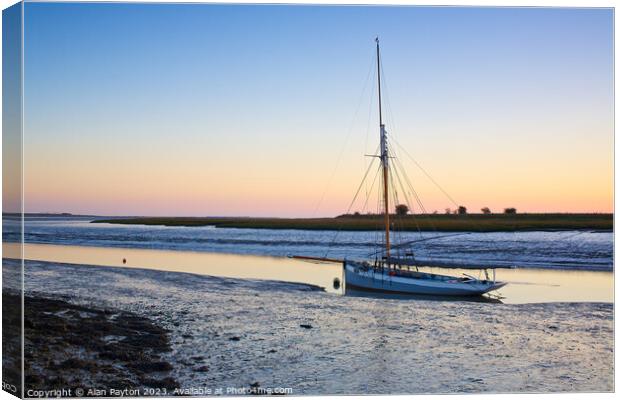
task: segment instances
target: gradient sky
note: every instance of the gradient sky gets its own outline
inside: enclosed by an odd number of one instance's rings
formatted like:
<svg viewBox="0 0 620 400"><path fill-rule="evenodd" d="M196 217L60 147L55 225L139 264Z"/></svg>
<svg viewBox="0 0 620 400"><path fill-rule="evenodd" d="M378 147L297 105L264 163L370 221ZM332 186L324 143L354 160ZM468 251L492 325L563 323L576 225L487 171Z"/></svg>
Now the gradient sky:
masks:
<svg viewBox="0 0 620 400"><path fill-rule="evenodd" d="M459 202L475 212L485 205L496 211L511 206L525 212L610 212L613 208L613 13L612 9L467 8L121 4L25 4L25 209L31 212L63 212L117 215L201 215L332 216L346 211L370 159L363 155L374 152L378 142L376 91L373 84L374 35L381 36L388 132ZM455 207L401 152L397 152L428 211Z"/></svg>

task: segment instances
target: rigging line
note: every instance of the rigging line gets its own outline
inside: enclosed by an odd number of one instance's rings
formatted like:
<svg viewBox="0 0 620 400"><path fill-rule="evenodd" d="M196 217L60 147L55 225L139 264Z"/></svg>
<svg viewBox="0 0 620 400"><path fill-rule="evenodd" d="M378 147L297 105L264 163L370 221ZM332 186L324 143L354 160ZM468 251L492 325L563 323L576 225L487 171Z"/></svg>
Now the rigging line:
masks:
<svg viewBox="0 0 620 400"><path fill-rule="evenodd" d="M405 226L405 218L404 216L400 216L396 213L395 213L397 217L397 222L400 227L400 231L397 234L399 238L398 243L402 243L405 239L405 232L406 232L404 228ZM397 198L395 204L400 204L402 200L400 198L404 198L405 203L407 202L406 198L407 198L406 194L403 190L402 195L402 197L398 197L398 192L397 194Z"/></svg>
<svg viewBox="0 0 620 400"><path fill-rule="evenodd" d="M374 187L375 183L379 174L380 168L378 168L373 179L370 189L371 192ZM362 209L362 213L365 210L368 204L369 196L368 192L365 199L365 202Z"/></svg>
<svg viewBox="0 0 620 400"><path fill-rule="evenodd" d="M384 248L385 242L385 236L383 231L384 227L382 226L383 222L383 218L376 218L375 221L376 230L375 231L375 243L377 243L377 248ZM381 180L379 185L380 185L379 189L376 193L376 215L379 216L382 214L383 210L382 204L384 199L383 198L383 180Z"/></svg>
<svg viewBox="0 0 620 400"><path fill-rule="evenodd" d="M557 240L560 241L572 238L576 236L586 233L590 231L580 231L576 233L573 232L569 232L569 234L565 236Z"/></svg>
<svg viewBox="0 0 620 400"><path fill-rule="evenodd" d="M368 111L368 117L366 127L366 134L364 146L364 152L366 152L368 147L368 143L370 128L370 124L372 113L373 106L374 102L375 89L375 85L372 85ZM371 66L373 72L372 76L372 80L374 81L376 70ZM366 159L364 156L364 166L366 169ZM372 64L374 64L374 55L372 59ZM366 195L368 195L368 188L366 188Z"/></svg>
<svg viewBox="0 0 620 400"><path fill-rule="evenodd" d="M429 214L416 190L410 180L407 174L404 166L398 156L397 148L392 147L393 158L396 160L394 171L396 171L398 180L401 180L400 175L402 174L408 187L410 188L410 193L415 199L420 209L422 214ZM386 88L385 92L387 111L391 119L392 128L390 137L397 143L396 134L397 131L395 118L390 100L389 89L387 83L383 84ZM413 203L409 198L409 205L412 210L412 215L418 231L421 231L415 215L414 207L412 207ZM438 233L437 229L431 218L428 221L433 232ZM400 181L401 187L406 196L407 191L402 182ZM400 169L401 173L398 173Z"/></svg>
<svg viewBox="0 0 620 400"><path fill-rule="evenodd" d="M381 70L382 74L383 86L384 90L383 90L385 101L387 112L387 117L389 118L391 129L396 132L396 124L393 111L391 105L389 88L385 74L385 69L383 65L383 60L381 60Z"/></svg>
<svg viewBox="0 0 620 400"><path fill-rule="evenodd" d="M381 68L384 85L384 90L387 110L390 117L392 127L391 136L396 144L402 148L402 147L398 142L396 138L396 124L394 115L393 110L391 106L390 97L389 86L385 77L385 69L382 63ZM403 174L409 186L415 195L416 201L420 207L424 214L428 214L428 212L421 201L420 197L417 194L406 173L406 171L399 159L398 161L397 153L395 148L393 148L394 157L399 164ZM431 225L436 232L436 229L431 220Z"/></svg>
<svg viewBox="0 0 620 400"><path fill-rule="evenodd" d="M368 167L358 187L354 197L349 206L345 215L350 213L350 211L353 206L368 175L369 171L370 171L373 164L372 162L371 162ZM326 259L329 252L338 235L342 229L342 225L341 224L339 228L336 232L333 239L329 244L325 254Z"/></svg>
<svg viewBox="0 0 620 400"><path fill-rule="evenodd" d="M394 141L399 148L401 148L405 154L426 176L435 186L441 190L446 197L451 201L454 206L459 207L459 205L446 190L442 187L433 178L413 157L395 138ZM481 233L485 233L482 229L479 223L474 220L469 214L465 214L465 218L471 222L478 229L474 229ZM499 244L492 240L489 240L492 249L499 254L502 254ZM512 255L510 261L514 261L516 256ZM515 236L516 232L512 232L513 234L513 241Z"/></svg>
<svg viewBox="0 0 620 400"><path fill-rule="evenodd" d="M422 202L418 194L410 180L402 163L399 159L396 159L397 164L400 168L403 174L405 181L412 192L418 204L421 208L424 214L429 214ZM437 232L437 229L431 217L428 221L431 227L434 232Z"/></svg>
<svg viewBox="0 0 620 400"><path fill-rule="evenodd" d="M397 180L401 189L402 190L405 203L405 204L413 213L413 208L409 198L407 194L407 192L402 184L400 177L400 175L396 166L392 166L393 173L390 175L395 176L396 176L396 180ZM401 223L401 225L404 218L400 218ZM396 202L398 203L394 206L397 206L399 202ZM398 216L398 213L395 214Z"/></svg>
<svg viewBox="0 0 620 400"><path fill-rule="evenodd" d="M398 180L398 173L394 174L390 174L390 179L392 183L395 200L395 204L399 204L398 197L398 193L396 184L394 182L394 175L396 175ZM397 221L400 225L401 231L397 232L400 242L402 243L404 228L403 218L397 215ZM419 233L422 238L422 234L417 223L417 221L414 217L414 222ZM399 182L405 198L406 203L407 199L406 193L404 190L401 182ZM391 168L395 171L394 167ZM398 249L397 247L397 252L399 252Z"/></svg>
<svg viewBox="0 0 620 400"><path fill-rule="evenodd" d="M441 185L428 173L398 141L395 134L396 128L395 129L396 124L390 100L388 83L384 76L385 69L381 64L382 75L384 83L384 95L386 102L387 111L390 118L393 131L390 136L392 140L413 162L427 177L457 208L459 205ZM413 193L417 203L425 214L428 214L419 196L413 187L405 171L404 167L397 157L394 158L401 164L401 168L407 182ZM483 232L479 225L468 216L465 216L478 227L478 231ZM438 232L435 225L430 219L429 221L433 231ZM495 247L495 251L498 251L498 245L492 241L491 247ZM396 149L393 150L394 154L396 155ZM515 233L513 232L513 237Z"/></svg>
<svg viewBox="0 0 620 400"><path fill-rule="evenodd" d="M412 210L412 212L411 217L414 222L415 225L419 235L421 239L419 240L424 240L424 236L423 236L416 217ZM397 169L395 168L396 174L395 172L398 181L401 188L405 193L405 197L406 201L410 201L407 198L405 189ZM431 261L433 260L429 252L429 257L428 257ZM413 248L412 248L410 245L410 249L413 254Z"/></svg>
<svg viewBox="0 0 620 400"><path fill-rule="evenodd" d="M378 216L385 216L386 208L386 201L390 202L389 201L389 197L385 198L386 187L389 189L389 181L382 179L381 184L382 182L381 190L379 193L379 205ZM382 242L384 246L382 247L387 247L387 241L385 235L381 235ZM385 219L383 219L383 225L377 222L381 229L385 230ZM388 177L389 175L389 169L388 171ZM389 195L389 190L388 191L388 197ZM380 221L380 219L377 220Z"/></svg>
<svg viewBox="0 0 620 400"><path fill-rule="evenodd" d="M380 166L376 171L374 177L372 181L370 192L372 192L378 177L381 170ZM364 206L363 204L362 212L367 209L370 197L370 193L367 193L365 199ZM373 249L376 249L376 238L375 236L375 241L371 241L372 244L373 242Z"/></svg>
<svg viewBox="0 0 620 400"><path fill-rule="evenodd" d="M405 178L409 188L413 195L422 213L427 214L427 212L417 193L413 187L413 186L409 181L403 168L403 172L404 178ZM397 171L398 177L400 180L400 174L398 173L398 169L394 169ZM397 166L400 166L400 162L401 161L397 160L398 164Z"/></svg>
<svg viewBox="0 0 620 400"><path fill-rule="evenodd" d="M394 143L403 150L403 151L427 177L457 208L459 205L441 185L437 182L433 178L413 157L398 141L396 138L395 132L392 132L391 137ZM381 62L381 69L383 81L384 95L386 102L386 106L387 110L393 130L396 131L396 125L389 94L389 87L387 83L387 79L385 77L385 69ZM409 186L413 192L417 202L421 207L425 214L428 214L421 201L418 195L405 172L404 166L400 165L402 169ZM482 232L478 223L467 216L468 219L476 225L478 225L478 229ZM429 221L434 231L438 231L431 219ZM495 247L495 251L497 251L497 244L492 241L492 247ZM516 232L513 232L513 237L515 236Z"/></svg>
<svg viewBox="0 0 620 400"><path fill-rule="evenodd" d="M380 227L378 223L378 219L374 219L375 229L373 229L373 249L376 251L379 247L380 249L379 242L380 238L379 237L379 231ZM376 204L375 215L379 215L380 203L380 192L378 189L377 193L377 196L375 204Z"/></svg>
<svg viewBox="0 0 620 400"><path fill-rule="evenodd" d="M378 169L376 173L371 186L372 187L368 188L368 182L366 179L365 188L365 201L364 205L362 209L362 213L366 209L370 195L374 187L374 185L379 171ZM373 158L378 158L378 156L380 149L380 145L377 145L377 147L374 152L372 156L368 156L368 157Z"/></svg>
<svg viewBox="0 0 620 400"><path fill-rule="evenodd" d="M395 119L392 110L389 90L386 77L385 69L383 64L383 60L379 60L380 64L381 78L383 82L383 91L388 115L392 129L390 131L390 137L394 136L395 126ZM403 218L396 215L397 222L399 223L402 229L404 226ZM397 192L397 188L394 182L393 178L393 174L389 174L391 175L390 179L391 179L395 194L398 196ZM401 186L406 203L408 202L406 190ZM398 235L401 240L403 233L397 232L395 236ZM390 165L390 170L396 171L396 168ZM399 202L397 198L396 198L394 204L395 207ZM392 148L393 155L395 159L396 154ZM420 232L418 225L418 232ZM411 204L409 201L409 207ZM415 221L415 222L417 226L417 221Z"/></svg>
<svg viewBox="0 0 620 400"><path fill-rule="evenodd" d="M369 202L370 197L370 193L372 193L374 187L377 180L377 178L380 174L381 168L379 167L376 172L371 185L370 191L366 193L366 197L364 205L362 211L366 210L367 207ZM374 240L371 240L372 246L375 251L376 251L377 247L377 230L373 230Z"/></svg>
<svg viewBox="0 0 620 400"><path fill-rule="evenodd" d="M373 71L373 63L371 63L367 75L365 83L361 94L352 120L347 133L345 141L343 145L340 150L336 164L334 168L316 207L311 216L314 217L318 211L331 184L342 159L343 153L346 148L353 130L353 126L358 114L370 79L371 71Z"/></svg>
<svg viewBox="0 0 620 400"><path fill-rule="evenodd" d="M569 234L560 238L555 242L559 242L564 240L571 239L582 234L586 233L590 233L592 231L582 231L575 233L570 231ZM608 250L601 250L597 251L591 252L588 258L590 259L598 257L602 255L608 254ZM583 241L575 243L570 244L571 250L580 250L587 244Z"/></svg>
<svg viewBox="0 0 620 400"><path fill-rule="evenodd" d="M410 245L404 244L406 243L402 238L403 235L401 235L401 240L399 244L396 248L397 253L402 257L403 253L405 247L408 247L410 254L415 255L413 247L409 244ZM410 201L407 196L406 191L398 173L396 166L394 169L397 180L403 192L403 196L405 197L405 201L411 205ZM419 240L424 240L424 236L423 236L416 217L413 213L411 218L412 218L419 234L421 239ZM401 225L404 225L404 221L406 216L400 218ZM406 256L402 258L406 258ZM415 258L412 259L415 260Z"/></svg>
<svg viewBox="0 0 620 400"><path fill-rule="evenodd" d="M454 236L470 235L473 232L462 232L458 233L450 234L445 235L435 236L404 242L400 244L394 246L394 248L403 247L415 243L424 242L437 239L441 239ZM375 254L376 253L372 253L368 255L371 256ZM385 250L379 250L379 252L383 252Z"/></svg>
<svg viewBox="0 0 620 400"><path fill-rule="evenodd" d="M429 179L434 185L440 189L453 204L457 207L459 207L459 204L437 183L432 177L411 155L395 138L393 141L399 147L403 150L403 151ZM482 229L479 223L474 220L469 215L465 214L465 218L472 223L478 229L474 229L481 233L485 233ZM499 245L492 240L489 240L490 246L495 252L502 253ZM412 189L416 195L418 197L416 192L411 185ZM516 256L512 256L512 261L513 261ZM513 232L513 239L514 237L516 232Z"/></svg>
<svg viewBox="0 0 620 400"><path fill-rule="evenodd" d="M411 155L395 138L394 141L399 148L403 150L403 151L411 160L431 181L436 187L440 189L445 196L457 207L460 205L442 188L434 179Z"/></svg>
<svg viewBox="0 0 620 400"><path fill-rule="evenodd" d="M401 176L399 172L397 167L394 167L394 174L395 174L400 186L403 191L406 203L410 208L413 216L415 214L415 210L413 206L413 204L410 199L407 195L407 191L402 183ZM423 211L423 207L420 207L422 211Z"/></svg>
<svg viewBox="0 0 620 400"><path fill-rule="evenodd" d="M377 238L378 248L385 248L385 239L384 228L383 224L384 222L382 218L376 218L377 234ZM380 182L381 187L379 191L377 191L377 210L376 215L381 216L384 210L382 205L384 200L383 195L383 181Z"/></svg>
<svg viewBox="0 0 620 400"><path fill-rule="evenodd" d="M394 180L392 170L393 168L390 163L388 177L392 188L391 192L393 203L393 207L399 204L398 195L398 191L396 185L394 184ZM400 230L393 230L394 236L394 242L398 242L401 237L402 226L402 222L395 212L395 217L393 220L394 225L398 226L400 224ZM388 208L388 212L390 211Z"/></svg>
<svg viewBox="0 0 620 400"><path fill-rule="evenodd" d="M405 174L406 183L408 184L409 188L413 194L420 209L424 214L428 214L416 191L408 180L408 178ZM397 169L395 169L396 171L397 177L401 186L405 190L403 184L401 180L400 174ZM416 213L412 212L413 217L415 220L417 226L417 219L415 219L415 214ZM437 230L436 229L432 223L431 221L431 227L432 227L435 232ZM397 162L400 163L399 159ZM418 225L418 230L420 230L419 227ZM405 173L403 170L403 174ZM413 211L413 206L412 209Z"/></svg>
<svg viewBox="0 0 620 400"><path fill-rule="evenodd" d="M400 146L396 139L396 124L394 114L391 105L390 97L389 86L385 77L385 69L382 63L381 66L382 76L384 83L384 89L386 104L387 111L389 116L392 127L391 133L391 137L396 144ZM398 171L398 167L400 164L400 168L407 182L409 187L413 193L415 197L417 203L424 214L428 214L428 212L424 206L421 200L410 181L402 164L398 159L396 150L397 149L393 148L394 160L395 158L398 163L394 171ZM430 221L433 231L437 231L432 221ZM406 191L403 187L403 190L406 194ZM413 214L413 207L412 212Z"/></svg>
<svg viewBox="0 0 620 400"><path fill-rule="evenodd" d="M403 171L403 175L405 179L411 190L415 193L416 199L418 203L425 213L428 214L417 194L406 173ZM429 251L426 258L432 262L437 259L433 256L433 253ZM435 233L439 233L437 229L430 218L429 222ZM403 184L400 179L400 175L397 168L395 169L398 180L402 188ZM415 218L415 214L412 214L412 218L413 218L418 230L420 230L419 226L417 223L417 218ZM464 233L460 233L456 235L443 235L437 237L455 236L459 235L469 234L469 232ZM400 166L400 168L404 169L400 160L396 159L397 162L396 167Z"/></svg>
<svg viewBox="0 0 620 400"><path fill-rule="evenodd" d="M453 204L457 207L460 205L440 186L432 177L411 155L395 138L393 141L399 147L403 150L403 151L411 160L431 181L436 187L440 189ZM465 217L476 226L478 231L482 233L485 232L481 228L480 224L473 220L469 215L465 214ZM496 251L498 245L492 241L490 241L492 246L494 246Z"/></svg>
<svg viewBox="0 0 620 400"><path fill-rule="evenodd" d="M377 168L377 169L373 178L370 190L371 191L366 193L365 200L364 204L362 208L362 213L366 210L369 202L370 197L370 193L371 193L374 187L377 180L377 178L380 174L378 173L381 171L381 167ZM371 241L373 249L376 249L376 241ZM366 182L368 181L367 179Z"/></svg>
<svg viewBox="0 0 620 400"><path fill-rule="evenodd" d="M402 182L399 171L398 167L400 163L397 156L396 149L391 148L392 158L397 161L391 164L391 169L396 177L398 181L403 192L403 195L407 204L412 210L412 218L417 230L420 237L423 237L419 224L415 216L415 212L413 204L407 195L407 191ZM416 193L416 198L417 202L420 207L421 211L426 213L424 206L421 202ZM386 98L388 108L388 112L391 112L389 101L389 98ZM399 218L400 226L404 226L403 218ZM391 135L393 137L394 133L393 131ZM400 235L401 239L402 241L402 235ZM396 188L395 184L392 185ZM410 252L413 252L412 248Z"/></svg>
<svg viewBox="0 0 620 400"><path fill-rule="evenodd" d="M397 215L390 219L391 223L390 229L391 231L391 244L390 249L394 243L400 243L402 240L401 234L402 230L402 224L399 223L401 222L398 217ZM393 188L390 192L391 197L394 204L398 204L398 193L397 189L393 185L393 178L391 173L389 179ZM398 256L398 251L390 254L393 256Z"/></svg>
<svg viewBox="0 0 620 400"><path fill-rule="evenodd" d="M383 59L379 59L380 67L380 71L381 75L380 77L382 82L383 94L383 98L384 96L386 107L389 101L389 100L387 96L388 93L387 88L387 81L384 67L383 63Z"/></svg>

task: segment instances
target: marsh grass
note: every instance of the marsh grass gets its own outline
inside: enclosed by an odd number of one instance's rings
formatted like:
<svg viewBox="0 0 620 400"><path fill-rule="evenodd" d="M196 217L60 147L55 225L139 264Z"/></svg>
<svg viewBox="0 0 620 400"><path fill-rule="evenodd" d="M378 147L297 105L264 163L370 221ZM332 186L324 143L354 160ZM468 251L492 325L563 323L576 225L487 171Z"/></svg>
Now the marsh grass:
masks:
<svg viewBox="0 0 620 400"><path fill-rule="evenodd" d="M405 231L425 230L430 231L473 231L486 232L542 230L600 230L609 231L613 229L613 214L571 214L549 213L547 214L476 214L458 215L436 214L412 215L398 217L392 216L393 227ZM334 218L263 218L241 217L131 217L100 219L91 222L96 223L172 226L214 226L220 228L286 229L319 230L343 230L352 231L383 230L383 215L344 215Z"/></svg>

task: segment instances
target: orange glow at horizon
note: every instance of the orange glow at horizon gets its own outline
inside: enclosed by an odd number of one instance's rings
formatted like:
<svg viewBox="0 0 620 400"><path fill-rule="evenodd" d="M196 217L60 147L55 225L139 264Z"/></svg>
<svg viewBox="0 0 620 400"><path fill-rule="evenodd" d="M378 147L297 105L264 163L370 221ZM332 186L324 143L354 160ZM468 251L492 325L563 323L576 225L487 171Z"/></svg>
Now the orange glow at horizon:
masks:
<svg viewBox="0 0 620 400"><path fill-rule="evenodd" d="M204 216L214 215L231 216L315 217L340 215L345 212L361 179L367 160L355 156L345 157L330 182L329 178L335 163L329 159L334 151L318 156L312 151L295 154L274 152L273 158L247 152L235 162L224 162L223 156L203 157L199 149L188 150L180 156L172 157L164 152L145 152L135 148L122 153L72 151L68 146L46 147L25 156L25 195L27 212L68 212L77 214L128 215ZM424 165L447 192L471 213L478 213L482 207L488 207L494 212L501 212L506 207L515 207L520 212L613 212L613 175L611 158L588 161L592 171L583 170L584 163L572 168L542 164L531 158L529 165L499 163L496 155L484 153L459 169L454 168L460 160L454 155L450 164L427 157L430 167ZM407 173L428 212L444 213L445 208L456 209L455 205L414 166L403 161ZM377 212L377 196L373 194L368 200L367 207L363 208L374 174L373 170L350 212ZM421 212L414 203L413 212ZM375 183L374 194L379 189Z"/></svg>

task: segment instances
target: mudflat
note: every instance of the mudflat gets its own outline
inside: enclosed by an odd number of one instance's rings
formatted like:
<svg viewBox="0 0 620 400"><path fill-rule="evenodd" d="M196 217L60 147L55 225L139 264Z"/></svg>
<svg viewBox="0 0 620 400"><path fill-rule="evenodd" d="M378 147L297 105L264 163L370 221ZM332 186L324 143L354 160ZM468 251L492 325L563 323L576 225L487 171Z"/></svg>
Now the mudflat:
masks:
<svg viewBox="0 0 620 400"><path fill-rule="evenodd" d="M126 389L143 390L147 388L173 388L179 385L170 373L174 366L162 359L162 355L170 351L169 331L155 324L147 318L127 311L74 304L60 299L42 295L27 295L24 299L24 341L25 397L40 397L38 393L57 390L79 396L78 390L91 390L90 395L96 395L97 390ZM5 335L3 369L6 379L19 388L19 379L20 357L19 316L21 308L21 295L6 289L3 293L3 328L12 329L12 334Z"/></svg>
<svg viewBox="0 0 620 400"><path fill-rule="evenodd" d="M26 290L28 296L66 301L77 308L58 303L49 311L71 316L74 321L92 320L92 327L101 326L108 332L88 333L98 345L86 352L55 358L51 364L45 360L53 353L36 353L41 376L38 387L50 385L59 374L70 383L94 379L93 384L131 383L132 389L152 378L177 386L166 394L201 394L200 389L240 390L244 388L263 388L267 390L287 390L291 394L389 393L394 394L474 392L596 392L613 390L613 303L575 303L508 304L394 299L341 295L319 291L307 285L278 282L215 277L195 274L133 268L101 267L58 263L26 261ZM40 331L43 343L70 343L83 329L71 322L49 316L48 326ZM146 357L147 365L172 366L171 371L157 371L137 365L117 375L112 369L133 363L123 358L129 344ZM105 342L112 336L126 336L136 317L142 330L154 340ZM3 259L4 284L18 281L20 270L19 261ZM111 370L104 380L87 371L93 361ZM107 312L94 310L111 310L127 321L119 327L105 327L114 322ZM85 367L58 372L57 364L64 362ZM168 330L170 352L159 338ZM34 309L43 312L46 300L33 302ZM97 356L107 348L112 359Z"/></svg>

